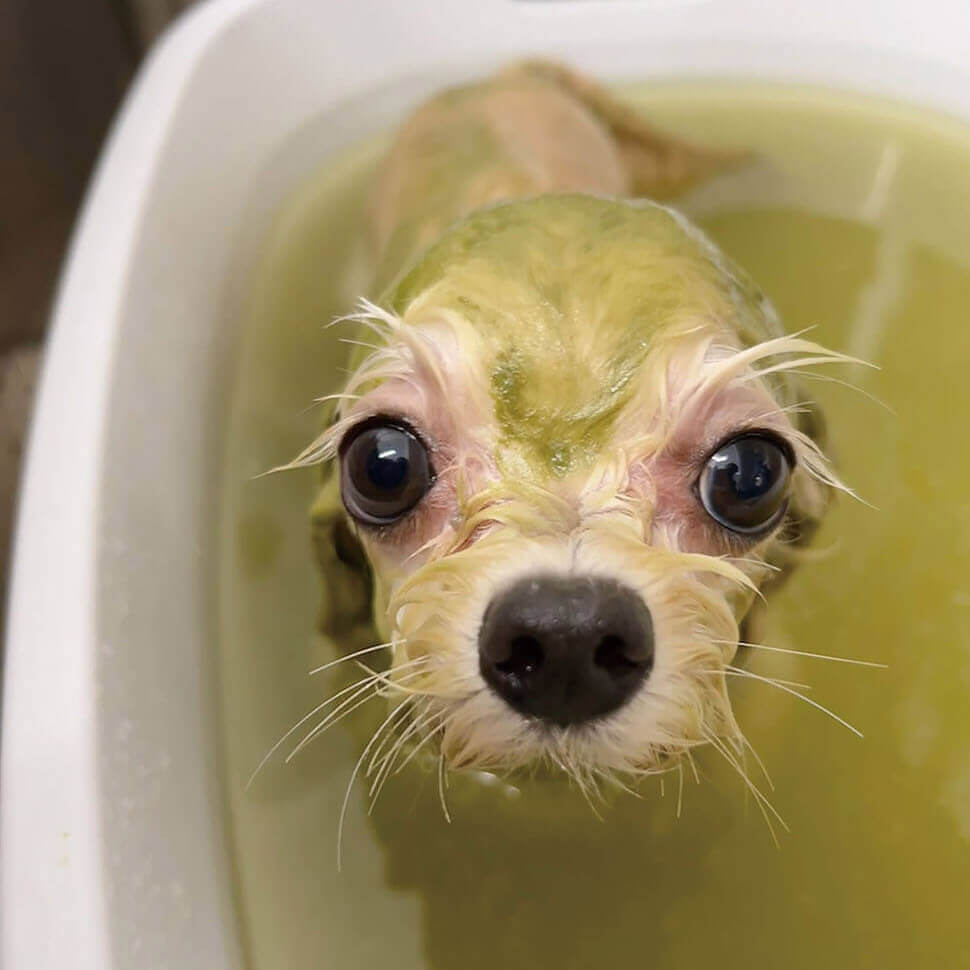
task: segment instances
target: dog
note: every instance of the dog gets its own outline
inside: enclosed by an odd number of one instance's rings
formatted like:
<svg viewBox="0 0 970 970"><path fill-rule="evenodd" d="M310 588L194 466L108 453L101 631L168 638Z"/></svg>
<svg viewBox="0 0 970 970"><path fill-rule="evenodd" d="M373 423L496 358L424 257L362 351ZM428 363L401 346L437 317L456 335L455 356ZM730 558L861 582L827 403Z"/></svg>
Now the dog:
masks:
<svg viewBox="0 0 970 970"><path fill-rule="evenodd" d="M745 621L773 578L788 571L836 492L846 490L822 450L819 415L798 396L795 371L851 359L784 330L766 296L702 232L663 202L746 157L687 144L658 132L598 84L558 64L529 61L473 85L444 92L417 110L398 132L372 187L367 232L374 284L356 312L338 321L355 329L351 376L332 404L332 420L292 465L323 465L324 480L312 510L313 538L325 585L320 630L370 674L335 709L379 694L390 699L390 710L358 761L377 782L421 751L436 758L442 771L473 768L504 774L546 767L586 786L664 772L699 745L712 744L729 758L741 759L746 741L732 711L727 685ZM390 656L386 670L368 665L382 651Z"/></svg>

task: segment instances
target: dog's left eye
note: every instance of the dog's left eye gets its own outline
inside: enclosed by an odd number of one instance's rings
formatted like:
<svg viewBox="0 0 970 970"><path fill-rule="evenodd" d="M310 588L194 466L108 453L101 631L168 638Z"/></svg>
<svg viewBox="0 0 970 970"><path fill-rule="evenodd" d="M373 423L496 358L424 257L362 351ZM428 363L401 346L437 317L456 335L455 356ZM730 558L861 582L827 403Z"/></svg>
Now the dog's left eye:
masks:
<svg viewBox="0 0 970 970"><path fill-rule="evenodd" d="M718 523L735 532L743 534L755 534L767 531L781 520L787 507L788 486L791 472L791 462L787 448L774 439L762 434L748 434L731 439L721 444L709 458L698 483L698 491L704 508Z"/></svg>
<svg viewBox="0 0 970 970"><path fill-rule="evenodd" d="M433 482L433 474L425 446L411 430L402 425L383 420L378 422L368 422L351 431L341 446L341 491L343 503L351 516L368 525L386 525L400 518L418 503Z"/></svg>

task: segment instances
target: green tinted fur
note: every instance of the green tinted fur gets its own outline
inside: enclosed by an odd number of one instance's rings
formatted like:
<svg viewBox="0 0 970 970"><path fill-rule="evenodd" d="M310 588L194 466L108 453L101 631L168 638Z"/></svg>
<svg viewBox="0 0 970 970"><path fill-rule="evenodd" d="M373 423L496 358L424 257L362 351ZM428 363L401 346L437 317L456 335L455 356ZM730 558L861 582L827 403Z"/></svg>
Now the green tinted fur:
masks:
<svg viewBox="0 0 970 970"><path fill-rule="evenodd" d="M529 460L558 476L592 462L611 431L614 419L636 389L635 375L651 349L701 327L717 335L736 335L741 344L756 343L779 334L759 290L698 233L668 209L654 203L613 200L580 195L553 195L495 205L464 218L425 252L380 301L407 322L410 309L418 303L460 315L473 328L485 349L490 388L502 443L522 451Z"/></svg>

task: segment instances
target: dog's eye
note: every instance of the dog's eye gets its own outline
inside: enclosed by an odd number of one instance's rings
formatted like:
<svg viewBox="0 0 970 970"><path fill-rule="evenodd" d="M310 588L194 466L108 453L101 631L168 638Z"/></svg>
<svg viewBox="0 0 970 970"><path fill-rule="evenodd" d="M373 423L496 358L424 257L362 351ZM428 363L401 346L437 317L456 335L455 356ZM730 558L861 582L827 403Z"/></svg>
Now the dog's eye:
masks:
<svg viewBox="0 0 970 970"><path fill-rule="evenodd" d="M764 532L778 523L786 511L791 462L787 449L777 441L764 435L752 434L734 438L722 443L709 458L698 483L698 490L704 508L718 523L735 532L749 534Z"/></svg>
<svg viewBox="0 0 970 970"><path fill-rule="evenodd" d="M351 431L341 448L341 492L345 508L358 521L371 525L384 525L399 519L419 502L434 480L426 448L414 433L404 426L383 420L378 422L368 422Z"/></svg>

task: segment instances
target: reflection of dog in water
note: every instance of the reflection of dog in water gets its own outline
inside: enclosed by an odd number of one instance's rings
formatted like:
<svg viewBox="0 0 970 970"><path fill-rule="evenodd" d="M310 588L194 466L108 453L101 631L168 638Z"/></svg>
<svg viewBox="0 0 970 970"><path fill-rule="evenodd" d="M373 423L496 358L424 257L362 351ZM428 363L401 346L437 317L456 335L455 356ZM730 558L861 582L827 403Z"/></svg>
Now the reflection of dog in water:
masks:
<svg viewBox="0 0 970 970"><path fill-rule="evenodd" d="M444 93L421 108L401 129L376 180L368 225L376 271L373 296L346 320L357 328L351 378L337 400L332 423L294 464L324 463L328 473L313 510L315 541L324 574L323 630L362 664L386 649L392 661L308 715L303 745L353 706L381 693L392 705L357 763L376 791L394 768L419 753L437 756L440 771L470 767L499 772L544 765L569 775L582 787L664 771L705 742L739 768L745 742L726 692L742 623L765 580L784 570L839 485L812 435L813 417L793 390L792 372L846 358L781 330L771 307L752 282L679 213L641 197L667 198L738 158L685 145L658 134L591 82L550 64L526 64L479 85Z"/></svg>

